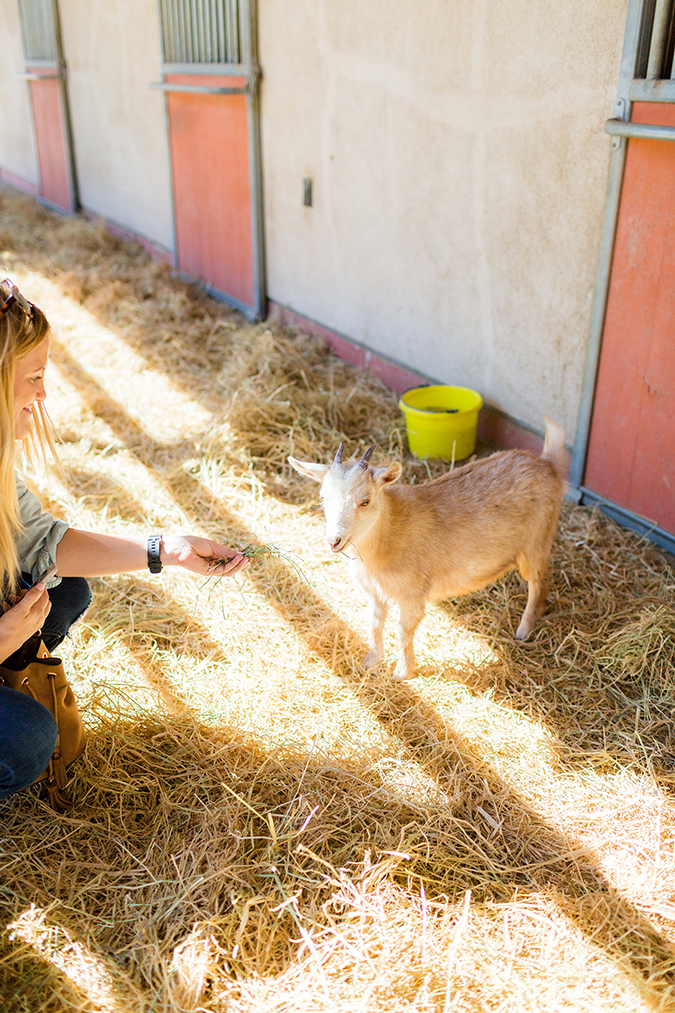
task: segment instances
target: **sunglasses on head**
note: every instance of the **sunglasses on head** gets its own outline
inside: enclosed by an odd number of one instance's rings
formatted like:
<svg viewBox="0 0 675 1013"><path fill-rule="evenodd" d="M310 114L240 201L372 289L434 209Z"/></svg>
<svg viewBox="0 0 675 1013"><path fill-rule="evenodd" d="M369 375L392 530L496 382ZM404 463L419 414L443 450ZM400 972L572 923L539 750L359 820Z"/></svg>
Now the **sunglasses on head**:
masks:
<svg viewBox="0 0 675 1013"><path fill-rule="evenodd" d="M2 283L0 290L0 300L3 296L2 288L9 287L9 293L0 305L0 319L6 314L13 304L18 304L28 318L32 319L34 315L34 307L21 293L16 285L12 283L10 279L5 279Z"/></svg>

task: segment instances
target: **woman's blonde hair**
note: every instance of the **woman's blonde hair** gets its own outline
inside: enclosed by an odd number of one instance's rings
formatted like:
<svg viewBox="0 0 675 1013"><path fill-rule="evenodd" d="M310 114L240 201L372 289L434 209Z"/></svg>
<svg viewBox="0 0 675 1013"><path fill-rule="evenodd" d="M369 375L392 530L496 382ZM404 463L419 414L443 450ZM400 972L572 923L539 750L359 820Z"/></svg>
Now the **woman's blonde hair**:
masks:
<svg viewBox="0 0 675 1013"><path fill-rule="evenodd" d="M0 317L0 567L4 592L15 589L19 566L15 540L22 530L16 487L15 468L17 453L17 440L15 432L14 392L17 361L42 342L49 333L49 324L43 312L22 298L14 300ZM32 413L30 435L22 441L28 457L34 460L37 455L47 463L56 458L53 426L42 403L37 402ZM6 302L12 294L11 283L0 281L0 306Z"/></svg>

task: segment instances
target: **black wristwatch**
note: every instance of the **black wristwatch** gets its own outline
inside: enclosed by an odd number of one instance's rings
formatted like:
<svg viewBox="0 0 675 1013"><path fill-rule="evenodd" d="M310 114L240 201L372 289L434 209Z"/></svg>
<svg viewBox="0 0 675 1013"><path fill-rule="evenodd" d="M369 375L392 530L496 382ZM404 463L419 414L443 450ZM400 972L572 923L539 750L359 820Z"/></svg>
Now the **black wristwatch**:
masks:
<svg viewBox="0 0 675 1013"><path fill-rule="evenodd" d="M147 552L148 568L151 573L155 574L161 572L163 568L161 560L161 536L157 535L148 536L147 547Z"/></svg>

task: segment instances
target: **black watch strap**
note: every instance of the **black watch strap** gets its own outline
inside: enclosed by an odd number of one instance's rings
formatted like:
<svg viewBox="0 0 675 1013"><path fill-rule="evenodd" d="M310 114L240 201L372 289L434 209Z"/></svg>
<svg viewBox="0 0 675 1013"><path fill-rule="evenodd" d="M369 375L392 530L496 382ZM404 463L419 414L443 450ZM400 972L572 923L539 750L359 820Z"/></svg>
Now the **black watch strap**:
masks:
<svg viewBox="0 0 675 1013"><path fill-rule="evenodd" d="M161 536L157 535L148 536L147 547L148 570L153 574L161 572L163 568L161 560Z"/></svg>

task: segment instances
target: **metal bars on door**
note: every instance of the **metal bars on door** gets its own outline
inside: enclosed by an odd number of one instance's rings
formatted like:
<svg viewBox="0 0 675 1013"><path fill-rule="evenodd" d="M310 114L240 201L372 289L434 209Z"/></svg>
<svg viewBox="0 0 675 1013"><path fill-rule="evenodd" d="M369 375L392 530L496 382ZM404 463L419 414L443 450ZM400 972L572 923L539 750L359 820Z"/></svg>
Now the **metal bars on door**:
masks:
<svg viewBox="0 0 675 1013"><path fill-rule="evenodd" d="M619 87L631 101L672 101L675 96L675 0L638 0L636 9L633 0L629 0L628 22L633 22L635 42L631 69L626 67L626 53L624 53L624 70L630 74L630 82L625 81L626 74L622 73L623 83L628 83L626 88Z"/></svg>
<svg viewBox="0 0 675 1013"><path fill-rule="evenodd" d="M636 78L650 80L668 80L674 77L673 59L675 43L673 36L673 0L651 0L645 6L636 69Z"/></svg>
<svg viewBox="0 0 675 1013"><path fill-rule="evenodd" d="M165 64L236 64L241 63L240 0L160 0L163 55Z"/></svg>
<svg viewBox="0 0 675 1013"><path fill-rule="evenodd" d="M25 59L32 64L43 61L52 64L56 69L58 62L58 53L54 15L54 8L51 0L19 0L19 8Z"/></svg>

